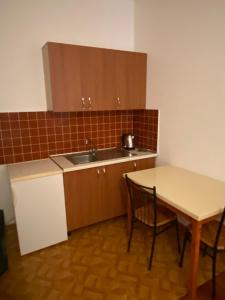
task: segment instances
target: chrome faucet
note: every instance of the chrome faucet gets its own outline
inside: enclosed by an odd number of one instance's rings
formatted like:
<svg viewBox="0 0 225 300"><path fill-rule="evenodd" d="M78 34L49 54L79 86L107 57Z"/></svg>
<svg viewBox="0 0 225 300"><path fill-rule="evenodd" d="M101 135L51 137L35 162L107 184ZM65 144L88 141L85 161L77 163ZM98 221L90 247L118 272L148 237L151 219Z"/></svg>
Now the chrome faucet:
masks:
<svg viewBox="0 0 225 300"><path fill-rule="evenodd" d="M89 152L91 152L94 156L97 150L92 141L90 138L86 138L85 141L85 145L89 145L90 149L89 147Z"/></svg>

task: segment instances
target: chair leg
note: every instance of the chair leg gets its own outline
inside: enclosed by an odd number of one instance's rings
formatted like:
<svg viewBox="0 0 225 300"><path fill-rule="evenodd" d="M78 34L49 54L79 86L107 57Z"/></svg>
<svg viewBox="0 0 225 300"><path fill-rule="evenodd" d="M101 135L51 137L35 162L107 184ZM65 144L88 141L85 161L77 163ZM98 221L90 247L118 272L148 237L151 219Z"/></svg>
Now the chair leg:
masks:
<svg viewBox="0 0 225 300"><path fill-rule="evenodd" d="M216 263L217 253L215 249L213 254L212 261L212 298L215 298L216 296Z"/></svg>
<svg viewBox="0 0 225 300"><path fill-rule="evenodd" d="M133 234L133 221L132 219L130 226L129 234L128 235L128 239L127 252L131 251L130 250L130 246Z"/></svg>
<svg viewBox="0 0 225 300"><path fill-rule="evenodd" d="M203 256L206 256L207 252L207 245L203 245Z"/></svg>
<svg viewBox="0 0 225 300"><path fill-rule="evenodd" d="M152 263L154 251L155 246L156 234L156 228L154 228L153 231L153 235L151 247L150 257L149 261L148 270L151 270Z"/></svg>
<svg viewBox="0 0 225 300"><path fill-rule="evenodd" d="M188 238L189 234L188 229L186 229L184 238L183 243L181 254L180 259L179 266L182 267L183 265L184 254L186 246L186 245Z"/></svg>
<svg viewBox="0 0 225 300"><path fill-rule="evenodd" d="M177 242L178 252L180 255L181 248L180 250L180 245L179 230L179 225L177 220L176 219L176 223L175 226L176 224L176 228Z"/></svg>

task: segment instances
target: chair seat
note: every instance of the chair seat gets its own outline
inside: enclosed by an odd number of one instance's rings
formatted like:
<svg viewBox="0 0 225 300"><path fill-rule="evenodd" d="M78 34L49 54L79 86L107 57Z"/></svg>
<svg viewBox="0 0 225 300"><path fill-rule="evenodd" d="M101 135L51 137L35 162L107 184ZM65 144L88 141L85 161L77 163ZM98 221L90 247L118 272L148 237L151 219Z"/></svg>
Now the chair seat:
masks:
<svg viewBox="0 0 225 300"><path fill-rule="evenodd" d="M202 228L201 241L207 245L208 246L212 248L214 247L215 239L217 231L219 224L219 222L215 220L213 220L208 223L204 224ZM223 226L221 231L220 238L218 243L217 250L225 250L225 226Z"/></svg>
<svg viewBox="0 0 225 300"><path fill-rule="evenodd" d="M161 205L158 205L157 208L157 222L156 227L161 226L176 220L177 218L176 214L171 211L165 207ZM145 205L147 206L143 206L135 210L135 216L138 220L147 225L152 227L154 226L153 221L153 210L151 206L149 205Z"/></svg>

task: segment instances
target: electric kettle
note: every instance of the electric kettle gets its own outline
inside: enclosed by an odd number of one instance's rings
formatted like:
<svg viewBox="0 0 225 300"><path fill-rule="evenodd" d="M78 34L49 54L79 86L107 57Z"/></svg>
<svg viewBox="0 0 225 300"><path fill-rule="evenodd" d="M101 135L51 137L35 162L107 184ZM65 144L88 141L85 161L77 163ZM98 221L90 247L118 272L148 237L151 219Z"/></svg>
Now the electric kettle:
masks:
<svg viewBox="0 0 225 300"><path fill-rule="evenodd" d="M122 146L123 148L128 150L133 149L135 148L134 141L134 135L130 133L126 133L128 134L123 134L122 137Z"/></svg>

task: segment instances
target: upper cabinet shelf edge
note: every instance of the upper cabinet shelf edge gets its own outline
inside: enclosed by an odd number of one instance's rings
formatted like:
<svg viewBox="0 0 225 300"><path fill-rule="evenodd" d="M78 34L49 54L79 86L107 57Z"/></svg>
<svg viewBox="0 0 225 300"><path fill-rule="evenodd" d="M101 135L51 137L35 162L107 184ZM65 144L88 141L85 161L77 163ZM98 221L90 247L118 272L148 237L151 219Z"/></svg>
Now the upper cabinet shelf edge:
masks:
<svg viewBox="0 0 225 300"><path fill-rule="evenodd" d="M144 109L146 105L146 86L147 54L143 53L83 46L49 42L42 47L47 104L48 110L52 110L57 112L76 111L122 110L131 109Z"/></svg>

